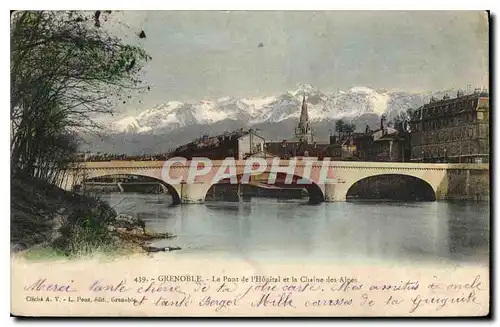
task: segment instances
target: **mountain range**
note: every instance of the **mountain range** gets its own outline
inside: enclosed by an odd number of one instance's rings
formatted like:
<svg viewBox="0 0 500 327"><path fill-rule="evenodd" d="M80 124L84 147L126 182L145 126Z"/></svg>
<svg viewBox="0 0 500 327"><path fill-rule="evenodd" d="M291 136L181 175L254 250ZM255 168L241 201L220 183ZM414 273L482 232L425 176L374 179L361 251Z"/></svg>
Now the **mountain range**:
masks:
<svg viewBox="0 0 500 327"><path fill-rule="evenodd" d="M216 134L240 128L259 128L267 140L277 140L291 138L298 119L303 98L305 96L308 108L309 118L315 131L317 140L327 140L330 133L334 131L334 121L341 119L354 123L358 129L363 130L366 124L375 129L379 124L379 118L383 113L390 120L401 112L411 108L416 108L429 101L431 97L441 98L446 94L453 97L456 90L451 89L432 92L394 92L361 86L330 92L322 92L312 85L303 84L294 89L280 94L257 98L247 98L223 97L218 99L193 102L170 101L145 110L134 116L126 116L106 123L106 136L99 139L95 138L90 141L91 146L86 150L121 153L152 153L165 152L204 134Z"/></svg>

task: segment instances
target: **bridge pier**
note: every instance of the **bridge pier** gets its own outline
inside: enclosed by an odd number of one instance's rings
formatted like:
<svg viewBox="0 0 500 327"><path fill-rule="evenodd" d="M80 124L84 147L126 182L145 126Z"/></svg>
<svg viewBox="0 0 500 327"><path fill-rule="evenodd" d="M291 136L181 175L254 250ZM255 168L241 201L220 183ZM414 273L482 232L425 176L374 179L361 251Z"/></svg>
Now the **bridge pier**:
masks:
<svg viewBox="0 0 500 327"><path fill-rule="evenodd" d="M325 187L325 202L345 202L347 194L348 188L345 183L339 184L341 183L337 184L326 184Z"/></svg>
<svg viewBox="0 0 500 327"><path fill-rule="evenodd" d="M200 204L205 203L205 197L211 185L203 183L195 184L180 184L180 200L181 204Z"/></svg>

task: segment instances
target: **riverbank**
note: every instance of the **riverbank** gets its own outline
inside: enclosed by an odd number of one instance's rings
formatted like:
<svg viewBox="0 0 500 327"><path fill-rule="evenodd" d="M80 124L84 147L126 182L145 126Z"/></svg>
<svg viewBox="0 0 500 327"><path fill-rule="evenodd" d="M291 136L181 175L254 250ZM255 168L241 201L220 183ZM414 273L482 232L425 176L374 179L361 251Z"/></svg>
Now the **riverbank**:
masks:
<svg viewBox="0 0 500 327"><path fill-rule="evenodd" d="M66 257L71 258L98 255L114 256L163 251L177 250L180 248L154 248L149 245L150 241L159 239L176 237L168 233L157 233L147 230L143 221L127 216L120 215L108 204L95 197L69 192L39 180L21 176L17 176L11 179L11 252L32 259L45 259Z"/></svg>

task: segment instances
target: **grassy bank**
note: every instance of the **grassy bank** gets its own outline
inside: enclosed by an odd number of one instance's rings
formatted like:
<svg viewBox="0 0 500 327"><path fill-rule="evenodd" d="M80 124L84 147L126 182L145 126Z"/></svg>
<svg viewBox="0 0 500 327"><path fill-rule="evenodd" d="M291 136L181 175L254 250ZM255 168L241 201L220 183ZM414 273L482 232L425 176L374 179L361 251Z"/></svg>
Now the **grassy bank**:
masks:
<svg viewBox="0 0 500 327"><path fill-rule="evenodd" d="M141 221L118 216L116 211L107 204L96 198L66 191L38 180L17 176L11 180L11 248L12 252L33 260L92 257L100 256L107 257L121 256L141 252L147 252L147 241L157 238L169 237L169 234L157 234L147 231Z"/></svg>

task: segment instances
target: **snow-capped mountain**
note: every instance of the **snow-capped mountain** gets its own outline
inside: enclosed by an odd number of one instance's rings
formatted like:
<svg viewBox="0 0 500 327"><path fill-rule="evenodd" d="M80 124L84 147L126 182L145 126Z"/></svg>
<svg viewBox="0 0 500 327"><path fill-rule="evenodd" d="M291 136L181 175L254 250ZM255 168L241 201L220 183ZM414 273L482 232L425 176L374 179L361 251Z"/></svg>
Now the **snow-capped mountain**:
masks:
<svg viewBox="0 0 500 327"><path fill-rule="evenodd" d="M415 108L428 101L433 94L429 92L424 93L390 92L383 90L375 90L371 88L362 86L354 87L344 91L339 90L335 92L323 93L312 85L304 84L299 86L294 90L278 95L256 98L243 98L225 97L214 100L189 103L174 101L170 101L141 112L136 116L129 116L113 122L109 126L114 133L153 133L157 130L170 131L183 127L199 124L211 124L228 119L236 121L243 121L247 126L263 123L274 123L299 117L302 98L305 94L307 102L310 121L315 122L342 119L353 120L367 114L378 115L386 114L391 117L406 109ZM449 91L436 93L440 97L446 93L453 92Z"/></svg>

